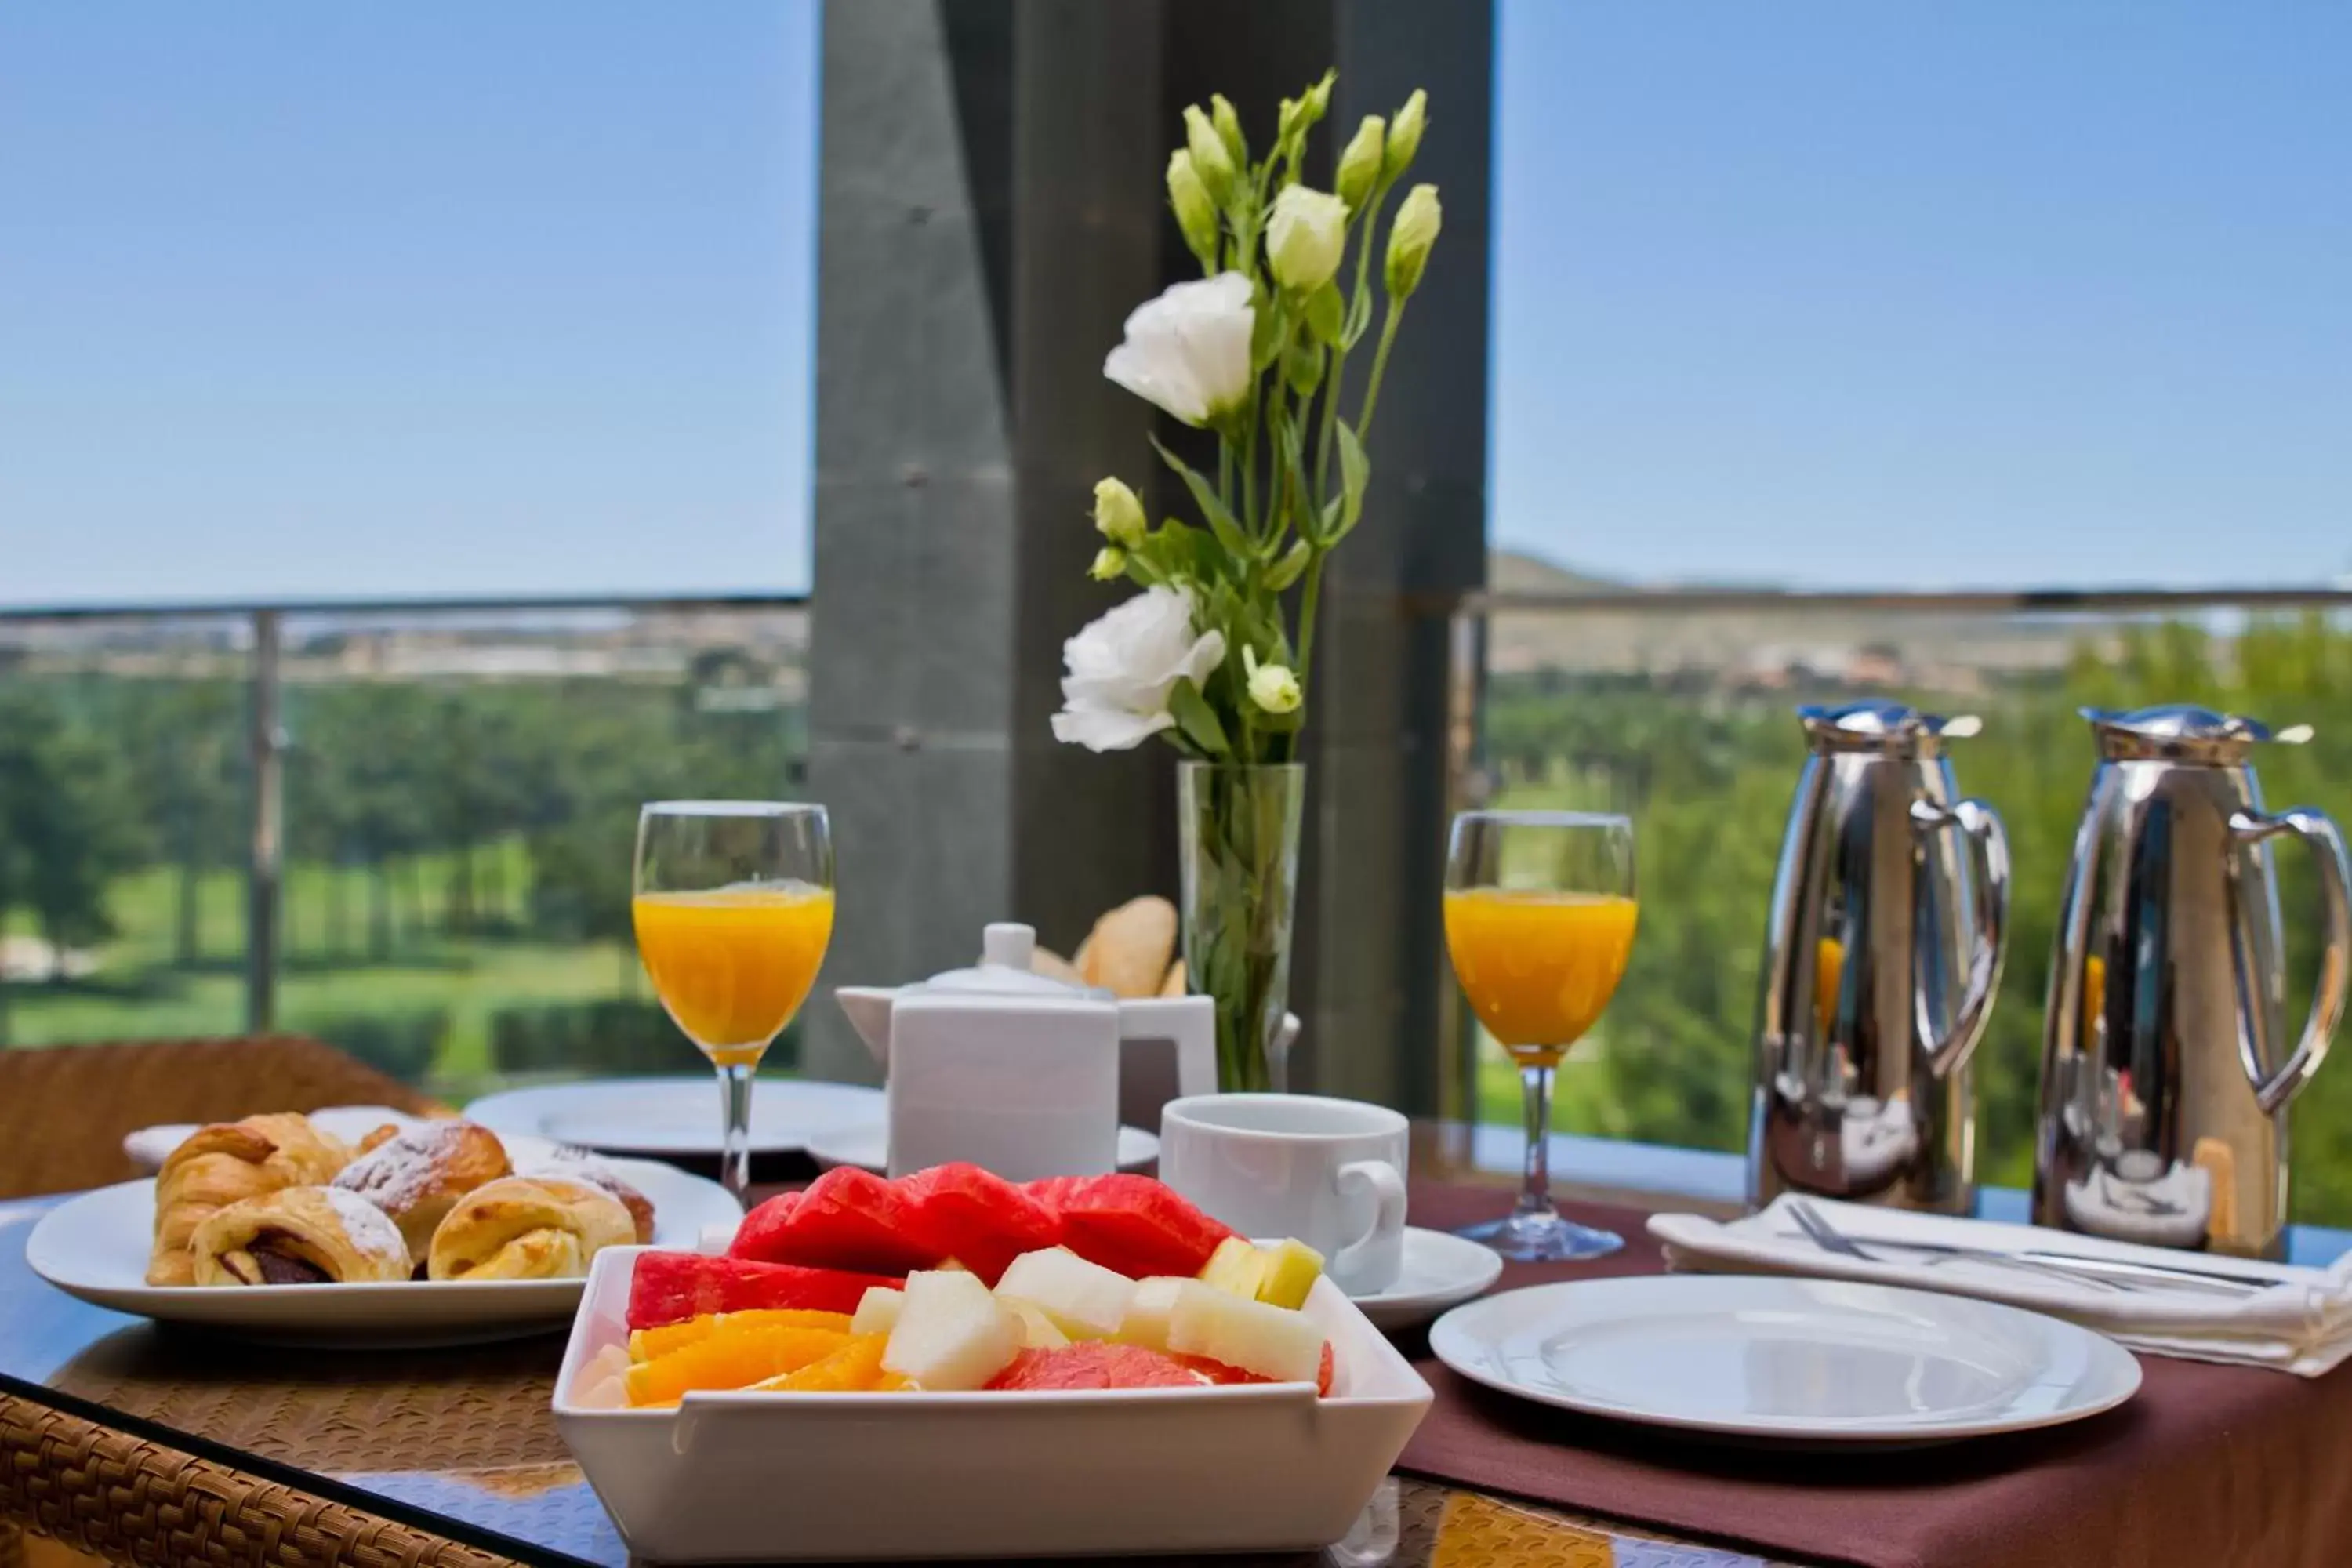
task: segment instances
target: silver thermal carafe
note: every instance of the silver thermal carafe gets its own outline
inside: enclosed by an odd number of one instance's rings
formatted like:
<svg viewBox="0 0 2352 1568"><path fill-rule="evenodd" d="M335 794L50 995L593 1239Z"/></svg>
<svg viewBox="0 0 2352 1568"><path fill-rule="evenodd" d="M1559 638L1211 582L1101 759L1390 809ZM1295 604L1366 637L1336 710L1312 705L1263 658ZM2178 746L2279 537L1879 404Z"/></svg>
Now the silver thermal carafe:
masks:
<svg viewBox="0 0 2352 1568"><path fill-rule="evenodd" d="M1760 1206L1785 1189L1956 1215L1971 1208L1975 1110L1968 1064L1989 1016L2004 960L2010 872L2000 819L1983 802L1959 799L1943 742L1976 731L1975 719L1942 719L1895 702L1799 708L1810 751L1797 786L1774 885L1760 984L1749 1145L1749 1199Z"/></svg>

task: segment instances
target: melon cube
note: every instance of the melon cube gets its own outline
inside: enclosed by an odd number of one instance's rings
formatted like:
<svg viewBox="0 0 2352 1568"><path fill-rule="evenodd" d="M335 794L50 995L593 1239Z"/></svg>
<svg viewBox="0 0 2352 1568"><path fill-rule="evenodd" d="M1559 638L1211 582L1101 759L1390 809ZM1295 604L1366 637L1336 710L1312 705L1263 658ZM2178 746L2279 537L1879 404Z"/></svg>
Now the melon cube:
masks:
<svg viewBox="0 0 2352 1568"><path fill-rule="evenodd" d="M1170 1316L1167 1348L1172 1352L1208 1358L1277 1382L1317 1383L1326 1341L1320 1328L1301 1312L1242 1299L1205 1287L1180 1292Z"/></svg>
<svg viewBox="0 0 2352 1568"><path fill-rule="evenodd" d="M1167 1350L1169 1321L1180 1296L1186 1288L1209 1289L1196 1280L1163 1276L1143 1279L1135 1286L1126 1316L1116 1337L1122 1342L1157 1351Z"/></svg>
<svg viewBox="0 0 2352 1568"><path fill-rule="evenodd" d="M881 1359L882 1368L932 1391L978 1390L1003 1370L1022 1348L1019 1321L1004 1310L976 1276L962 1272L929 1271L911 1273L907 1279L903 1304Z"/></svg>
<svg viewBox="0 0 2352 1568"><path fill-rule="evenodd" d="M865 1291L848 1325L848 1331L854 1335L887 1334L896 1327L905 1304L905 1296L902 1290L887 1287L873 1287Z"/></svg>
<svg viewBox="0 0 2352 1568"><path fill-rule="evenodd" d="M1024 1349L1034 1351L1058 1349L1072 1342L1043 1309L1029 1301L999 1298L1021 1321Z"/></svg>
<svg viewBox="0 0 2352 1568"><path fill-rule="evenodd" d="M1088 1261L1063 1247L1024 1253L1009 1266L998 1284L998 1294L1009 1301L1027 1301L1040 1308L1071 1339L1108 1339L1118 1333L1127 1315L1135 1282L1118 1272Z"/></svg>

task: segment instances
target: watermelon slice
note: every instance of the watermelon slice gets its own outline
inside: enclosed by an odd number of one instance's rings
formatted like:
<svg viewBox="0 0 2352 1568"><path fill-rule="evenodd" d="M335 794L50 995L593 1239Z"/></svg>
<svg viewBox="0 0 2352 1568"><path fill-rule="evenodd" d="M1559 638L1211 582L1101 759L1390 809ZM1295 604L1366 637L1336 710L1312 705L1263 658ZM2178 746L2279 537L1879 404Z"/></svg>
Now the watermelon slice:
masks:
<svg viewBox="0 0 2352 1568"><path fill-rule="evenodd" d="M1164 1275L1196 1276L1220 1243L1234 1233L1156 1179L1135 1174L1117 1173L1084 1179L1059 1178L1051 1199L1062 1226L1061 1243L1083 1258L1137 1279Z"/></svg>
<svg viewBox="0 0 2352 1568"><path fill-rule="evenodd" d="M1014 1184L976 1165L958 1163L939 1166L903 1179L897 1184L913 1202L920 1233L992 1288L1017 1256L1057 1246L1061 1229L1053 1211Z"/></svg>
<svg viewBox="0 0 2352 1568"><path fill-rule="evenodd" d="M865 1170L842 1165L824 1173L772 1217L766 1213L774 1200L746 1219L729 1252L732 1258L898 1276L945 1261L950 1253L927 1229L910 1194Z"/></svg>
<svg viewBox="0 0 2352 1568"><path fill-rule="evenodd" d="M1199 1387L1213 1381L1203 1373L1163 1352L1106 1342L1085 1342L1045 1350L1025 1349L986 1386L992 1391L1066 1391L1171 1386Z"/></svg>
<svg viewBox="0 0 2352 1568"><path fill-rule="evenodd" d="M637 1258L633 1274L627 1319L631 1331L662 1327L709 1313L772 1309L854 1312L867 1288L897 1288L899 1279L851 1272L758 1262L680 1252L649 1252Z"/></svg>

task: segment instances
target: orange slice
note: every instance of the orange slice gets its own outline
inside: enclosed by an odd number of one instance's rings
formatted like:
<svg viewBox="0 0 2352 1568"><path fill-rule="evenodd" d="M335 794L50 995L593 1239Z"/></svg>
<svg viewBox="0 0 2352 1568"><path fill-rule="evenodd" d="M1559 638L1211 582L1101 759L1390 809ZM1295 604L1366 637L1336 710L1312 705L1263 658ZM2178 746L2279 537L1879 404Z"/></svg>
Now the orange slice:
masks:
<svg viewBox="0 0 2352 1568"><path fill-rule="evenodd" d="M695 1390L734 1390L811 1365L845 1346L849 1338L844 1333L820 1328L791 1327L721 1331L660 1356L631 1366L625 1377L631 1405L640 1406L668 1404Z"/></svg>
<svg viewBox="0 0 2352 1568"><path fill-rule="evenodd" d="M880 1363L889 1336L874 1334L853 1337L846 1344L823 1359L794 1371L753 1385L761 1391L820 1393L873 1391L884 1377Z"/></svg>
<svg viewBox="0 0 2352 1568"><path fill-rule="evenodd" d="M849 1314L807 1310L752 1310L726 1314L705 1314L679 1323L632 1331L630 1338L631 1360L644 1363L712 1337L722 1330L731 1332L740 1330L788 1328L811 1328L847 1332L851 1321Z"/></svg>

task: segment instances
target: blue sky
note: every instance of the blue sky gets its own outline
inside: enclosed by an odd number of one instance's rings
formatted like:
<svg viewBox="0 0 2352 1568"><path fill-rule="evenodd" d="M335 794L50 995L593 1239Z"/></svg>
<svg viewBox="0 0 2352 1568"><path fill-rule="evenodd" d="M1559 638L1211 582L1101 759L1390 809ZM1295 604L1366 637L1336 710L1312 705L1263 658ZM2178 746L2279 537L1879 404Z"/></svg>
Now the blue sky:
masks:
<svg viewBox="0 0 2352 1568"><path fill-rule="evenodd" d="M1913 584L2307 581L2352 568L2352 6L2319 0L1504 0L1498 89L1493 487L1496 537L1619 578ZM806 583L816 16L809 0L658 5L641 0L180 6L87 0L0 7L0 604L401 594L743 591Z"/></svg>

